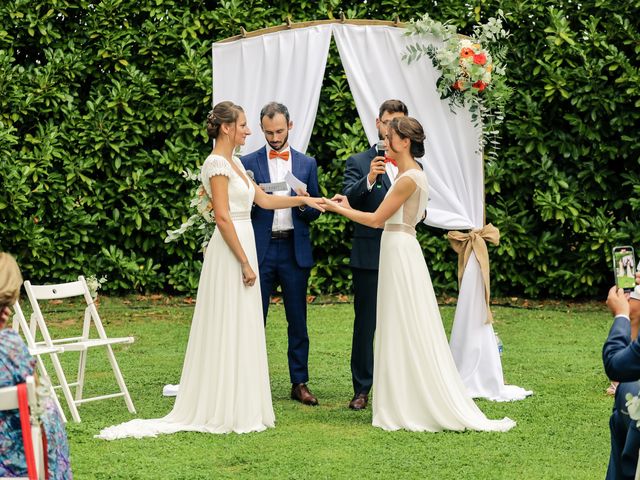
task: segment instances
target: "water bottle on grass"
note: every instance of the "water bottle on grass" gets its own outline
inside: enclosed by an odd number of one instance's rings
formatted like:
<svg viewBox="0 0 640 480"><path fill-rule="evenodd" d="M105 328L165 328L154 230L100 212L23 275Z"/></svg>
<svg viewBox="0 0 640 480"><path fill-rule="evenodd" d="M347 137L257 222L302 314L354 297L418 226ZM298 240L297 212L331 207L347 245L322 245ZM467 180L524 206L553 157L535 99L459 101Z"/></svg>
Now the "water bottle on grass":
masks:
<svg viewBox="0 0 640 480"><path fill-rule="evenodd" d="M500 338L496 332L494 332L496 342L498 350L500 356L502 356L504 348L503 344Z"/></svg>

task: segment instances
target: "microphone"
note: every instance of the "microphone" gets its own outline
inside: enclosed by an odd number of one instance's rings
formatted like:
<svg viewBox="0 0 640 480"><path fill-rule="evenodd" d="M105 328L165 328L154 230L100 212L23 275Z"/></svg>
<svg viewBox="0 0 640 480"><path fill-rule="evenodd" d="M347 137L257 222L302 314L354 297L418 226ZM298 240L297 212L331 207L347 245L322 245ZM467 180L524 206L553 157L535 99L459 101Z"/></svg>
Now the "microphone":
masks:
<svg viewBox="0 0 640 480"><path fill-rule="evenodd" d="M385 146L385 141L383 140L379 140L376 146L376 152L377 156L381 156L384 157L386 153ZM378 174L376 178L376 182L380 182L381 184L381 178L382 174Z"/></svg>

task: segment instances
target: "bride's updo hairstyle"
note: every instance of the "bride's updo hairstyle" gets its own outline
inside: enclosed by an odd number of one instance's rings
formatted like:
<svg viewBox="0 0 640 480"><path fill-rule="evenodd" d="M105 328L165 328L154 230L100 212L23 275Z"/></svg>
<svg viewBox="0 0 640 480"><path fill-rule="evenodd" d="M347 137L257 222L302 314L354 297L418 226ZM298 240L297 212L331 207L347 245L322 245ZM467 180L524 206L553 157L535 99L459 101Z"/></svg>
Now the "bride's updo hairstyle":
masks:
<svg viewBox="0 0 640 480"><path fill-rule="evenodd" d="M216 139L220 133L220 126L223 124L235 124L239 116L240 112L243 112L243 108L230 101L224 101L215 105L213 109L207 114L207 130L208 136L212 139Z"/></svg>
<svg viewBox="0 0 640 480"><path fill-rule="evenodd" d="M397 117L390 120L389 127L402 139L410 138L410 153L415 158L420 158L424 156L425 152L424 142L426 138L423 128L419 122L414 117Z"/></svg>

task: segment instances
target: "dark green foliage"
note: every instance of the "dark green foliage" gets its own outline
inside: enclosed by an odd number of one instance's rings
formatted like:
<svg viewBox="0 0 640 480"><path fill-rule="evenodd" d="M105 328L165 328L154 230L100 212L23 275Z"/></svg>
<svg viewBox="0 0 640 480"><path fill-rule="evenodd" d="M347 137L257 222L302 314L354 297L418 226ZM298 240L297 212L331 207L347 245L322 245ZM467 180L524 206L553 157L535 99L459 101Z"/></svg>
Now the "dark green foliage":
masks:
<svg viewBox="0 0 640 480"><path fill-rule="evenodd" d="M463 33L475 22L504 10L511 33L507 66L514 93L502 131L503 143L496 160L486 164L487 219L502 231L502 245L491 250L494 293L590 297L610 283L609 251L615 243L633 243L640 203L638 119L640 115L638 1L594 0L579 3L553 1L398 2L394 1L206 1L60 0L56 1L8 0L0 3L0 248L16 254L27 278L37 281L69 280L80 273L109 276L105 289L111 292L172 290L192 293L197 285L201 258L198 239L192 235L175 244L164 244L165 231L187 219L190 184L178 174L186 167L196 169L210 149L203 125L211 100L211 43L239 33L241 25L249 31L282 23L289 16L294 21L335 18L342 9L348 18L409 19L427 12L435 19L453 21ZM321 188L328 195L341 190L344 159L368 146L336 50L332 47L309 153L319 159ZM312 227L317 264L312 273L311 292L347 292L350 284L348 263L350 225L342 218L325 215ZM419 236L438 291L456 292L456 262L441 230L422 229Z"/></svg>

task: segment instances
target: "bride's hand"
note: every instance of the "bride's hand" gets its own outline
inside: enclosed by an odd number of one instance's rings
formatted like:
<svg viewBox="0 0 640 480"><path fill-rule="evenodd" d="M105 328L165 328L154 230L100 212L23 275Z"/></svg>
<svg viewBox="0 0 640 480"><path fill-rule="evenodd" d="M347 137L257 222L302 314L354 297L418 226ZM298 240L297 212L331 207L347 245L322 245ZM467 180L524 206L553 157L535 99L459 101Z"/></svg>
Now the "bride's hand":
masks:
<svg viewBox="0 0 640 480"><path fill-rule="evenodd" d="M331 199L323 198L323 204L326 211L332 212L336 212L339 208L339 204Z"/></svg>
<svg viewBox="0 0 640 480"><path fill-rule="evenodd" d="M243 282L245 286L253 286L255 283L257 277L255 273L248 262L246 262L241 264Z"/></svg>
<svg viewBox="0 0 640 480"><path fill-rule="evenodd" d="M331 199L331 200L339 205L344 208L351 209L347 196L339 194L335 194Z"/></svg>
<svg viewBox="0 0 640 480"><path fill-rule="evenodd" d="M305 205L320 211L320 212L324 212L325 210L324 205L325 207L324 202L322 198L320 198L305 196L306 197L301 197Z"/></svg>

